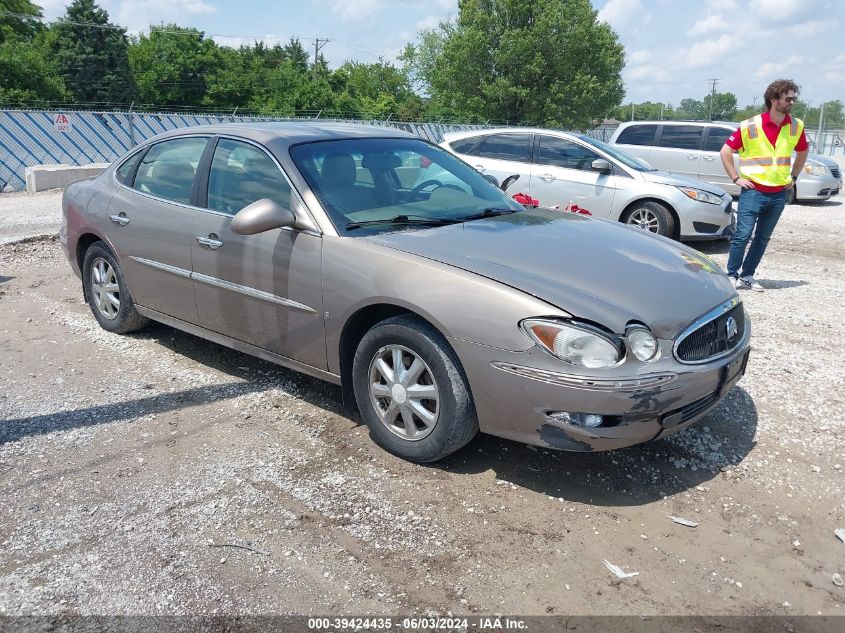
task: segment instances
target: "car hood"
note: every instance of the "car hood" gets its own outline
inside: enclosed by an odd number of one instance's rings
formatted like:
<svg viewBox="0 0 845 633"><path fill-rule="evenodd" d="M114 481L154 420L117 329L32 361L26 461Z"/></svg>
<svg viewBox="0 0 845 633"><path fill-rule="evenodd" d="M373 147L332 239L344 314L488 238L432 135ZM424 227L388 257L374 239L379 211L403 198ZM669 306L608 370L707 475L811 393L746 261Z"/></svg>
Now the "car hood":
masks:
<svg viewBox="0 0 845 633"><path fill-rule="evenodd" d="M424 257L490 278L527 293L570 313L574 317L595 322L622 334L630 320L646 323L659 338L672 339L696 318L735 295L734 285L710 259L679 243L618 223L544 209L535 209L465 223L429 229L392 232L363 238L383 246Z"/></svg>
<svg viewBox="0 0 845 633"><path fill-rule="evenodd" d="M839 168L839 164L832 158L821 155L815 154L808 154L807 161L809 163L815 163L823 165L827 167Z"/></svg>
<svg viewBox="0 0 845 633"><path fill-rule="evenodd" d="M640 172L646 181L674 186L680 186L697 188L721 197L726 194L725 190L715 185L685 176L679 174L657 170L651 171Z"/></svg>

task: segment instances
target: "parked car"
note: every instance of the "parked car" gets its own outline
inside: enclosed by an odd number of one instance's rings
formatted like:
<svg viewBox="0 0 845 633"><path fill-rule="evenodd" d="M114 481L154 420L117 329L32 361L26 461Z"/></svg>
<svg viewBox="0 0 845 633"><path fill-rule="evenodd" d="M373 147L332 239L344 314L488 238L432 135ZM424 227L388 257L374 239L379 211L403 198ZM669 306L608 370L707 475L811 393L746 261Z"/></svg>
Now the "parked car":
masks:
<svg viewBox="0 0 845 633"><path fill-rule="evenodd" d="M445 134L441 146L456 154L483 173L501 180L513 174L520 174L519 190L540 202L541 206L567 208L571 203L588 210L595 216L629 224L679 240L694 240L728 237L732 232L732 199L722 189L691 179L658 171L642 161L592 138L553 130L522 128L505 128L481 132L475 131Z"/></svg>
<svg viewBox="0 0 845 633"><path fill-rule="evenodd" d="M550 448L583 451L614 449L662 437L692 424L720 402L745 371L751 330L732 282L706 257L683 245L616 223L543 209L527 210L472 168L435 145L396 130L355 125L253 123L184 129L163 134L135 148L97 177L66 187L60 240L96 321L109 332L124 333L143 327L150 319L342 386L345 402L356 404L375 441L398 456L421 463L442 458L466 444L479 431ZM432 166L450 176L450 184L412 172Z"/></svg>
<svg viewBox="0 0 845 633"><path fill-rule="evenodd" d="M724 170L719 153L726 140L738 127L738 123L722 122L641 121L621 123L610 138L611 144L628 153L643 159L656 168L701 180L722 188L735 197L739 195L741 189L730 180ZM833 159L810 153L805 166L788 198L787 203L809 200L825 200L839 193L842 185L841 169ZM735 154L735 162L738 170L738 156Z"/></svg>

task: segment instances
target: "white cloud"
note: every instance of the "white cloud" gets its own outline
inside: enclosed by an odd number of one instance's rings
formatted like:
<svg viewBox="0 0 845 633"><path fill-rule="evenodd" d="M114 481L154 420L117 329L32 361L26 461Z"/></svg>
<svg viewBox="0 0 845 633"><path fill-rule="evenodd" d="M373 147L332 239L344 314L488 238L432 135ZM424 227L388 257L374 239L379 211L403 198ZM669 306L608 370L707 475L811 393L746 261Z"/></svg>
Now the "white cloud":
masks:
<svg viewBox="0 0 845 633"><path fill-rule="evenodd" d="M598 19L607 22L616 28L625 25L634 15L642 12L642 4L640 0L608 0L604 7L598 13Z"/></svg>
<svg viewBox="0 0 845 633"><path fill-rule="evenodd" d="M697 21L687 32L688 35L695 36L705 35L711 33L718 32L723 33L730 30L730 23L720 14L711 14Z"/></svg>
<svg viewBox="0 0 845 633"><path fill-rule="evenodd" d="M359 22L364 20L383 9L386 4L386 0L335 0L331 9L345 22Z"/></svg>
<svg viewBox="0 0 845 633"><path fill-rule="evenodd" d="M735 11L739 8L736 0L711 0L709 7L711 11L720 12L730 12Z"/></svg>
<svg viewBox="0 0 845 633"><path fill-rule="evenodd" d="M845 53L840 53L835 59L834 57L833 63L845 63Z"/></svg>
<svg viewBox="0 0 845 633"><path fill-rule="evenodd" d="M417 32L421 30L433 29L439 26L440 22L444 20L443 16L430 15L416 23L415 30Z"/></svg>
<svg viewBox="0 0 845 633"><path fill-rule="evenodd" d="M170 23L177 23L184 26L192 26L192 17L198 15L216 13L216 7L201 0L124 0L115 4L119 5L113 9L108 9L112 21L125 26L131 29L144 28L151 24Z"/></svg>
<svg viewBox="0 0 845 633"><path fill-rule="evenodd" d="M793 21L801 16L812 15L814 6L813 0L750 0L750 6L751 14L759 21L779 24Z"/></svg>
<svg viewBox="0 0 845 633"><path fill-rule="evenodd" d="M651 64L646 64L630 68L626 74L629 79L646 84L650 82L657 82L662 83L670 81L674 76L672 72L664 66L660 66Z"/></svg>
<svg viewBox="0 0 845 633"><path fill-rule="evenodd" d="M770 62L762 64L755 73L755 78L770 80L775 77L783 74L785 68L793 68L804 64L806 60L800 56L795 55L787 57L785 60L779 60L776 62Z"/></svg>
<svg viewBox="0 0 845 633"><path fill-rule="evenodd" d="M709 40L697 42L680 56L689 67L694 68L699 68L711 65L724 57L737 46L737 39L732 35L725 34L714 40Z"/></svg>
<svg viewBox="0 0 845 633"><path fill-rule="evenodd" d="M643 64L652 60L654 56L652 52L647 50L639 50L635 51L631 51L628 55L628 61L632 64L636 65L639 64Z"/></svg>

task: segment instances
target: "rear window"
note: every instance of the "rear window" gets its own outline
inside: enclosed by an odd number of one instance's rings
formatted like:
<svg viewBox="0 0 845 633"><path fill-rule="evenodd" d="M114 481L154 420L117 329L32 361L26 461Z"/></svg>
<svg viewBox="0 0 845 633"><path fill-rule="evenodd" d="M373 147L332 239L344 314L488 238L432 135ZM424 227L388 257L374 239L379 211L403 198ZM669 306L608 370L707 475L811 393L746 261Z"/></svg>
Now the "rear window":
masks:
<svg viewBox="0 0 845 633"><path fill-rule="evenodd" d="M654 145L657 128L657 125L634 125L624 129L615 142L620 144L641 145Z"/></svg>
<svg viewBox="0 0 845 633"><path fill-rule="evenodd" d="M663 127L658 146L666 148L685 149L700 150L704 127L699 125L665 125Z"/></svg>
<svg viewBox="0 0 845 633"><path fill-rule="evenodd" d="M529 162L529 148L531 140L531 134L495 134L486 137L479 146L472 154L476 156L502 160L508 160L522 162Z"/></svg>

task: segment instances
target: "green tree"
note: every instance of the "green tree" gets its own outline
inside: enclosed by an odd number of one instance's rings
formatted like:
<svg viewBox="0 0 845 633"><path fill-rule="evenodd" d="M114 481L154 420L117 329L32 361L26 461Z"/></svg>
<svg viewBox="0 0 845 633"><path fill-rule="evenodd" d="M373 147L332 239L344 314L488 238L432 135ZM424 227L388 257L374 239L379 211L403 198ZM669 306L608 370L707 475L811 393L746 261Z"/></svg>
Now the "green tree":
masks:
<svg viewBox="0 0 845 633"><path fill-rule="evenodd" d="M724 93L717 93L714 95L706 95L702 102L702 108L705 116L710 116L710 120L732 120L737 112L737 100L735 95L729 92ZM711 100L712 102L712 111L711 108Z"/></svg>
<svg viewBox="0 0 845 633"><path fill-rule="evenodd" d="M44 28L40 20L43 16L41 7L28 0L0 0L0 44L11 38L17 38L17 41L28 41Z"/></svg>
<svg viewBox="0 0 845 633"><path fill-rule="evenodd" d="M703 101L689 98L681 99L677 113L679 118L686 119L702 119L706 118L707 110Z"/></svg>
<svg viewBox="0 0 845 633"><path fill-rule="evenodd" d="M127 103L135 98L137 93L129 66L128 55L128 42L125 30L110 23L107 12L99 8L93 0L73 0L66 10L66 15L50 26L56 37L52 44L61 75L77 101L90 103L94 102Z"/></svg>
<svg viewBox="0 0 845 633"><path fill-rule="evenodd" d="M624 50L612 29L605 22L599 22L588 0L549 0L542 2L527 0L460 0L458 18L454 24L445 23L433 31L421 33L419 47L406 48L403 61L410 62L414 75L430 95L434 109L471 119L533 123L559 127L587 128L621 102L624 92L620 74L624 64Z"/></svg>
<svg viewBox="0 0 845 633"><path fill-rule="evenodd" d="M130 45L129 54L130 64L137 82L141 103L159 106L200 106L207 92L207 80L217 67L220 57L217 45L210 39L204 38L204 33L193 28L185 28L172 24L151 27L148 35L142 35Z"/></svg>
<svg viewBox="0 0 845 633"><path fill-rule="evenodd" d="M14 107L47 107L52 102L63 102L69 100L71 95L66 89L53 59L40 37L29 41L11 37L0 43L0 103Z"/></svg>
<svg viewBox="0 0 845 633"><path fill-rule="evenodd" d="M615 108L609 113L609 117L622 121L631 121L633 112L633 120L649 120L672 119L674 113L671 105L646 101L646 102L632 104L622 105Z"/></svg>

